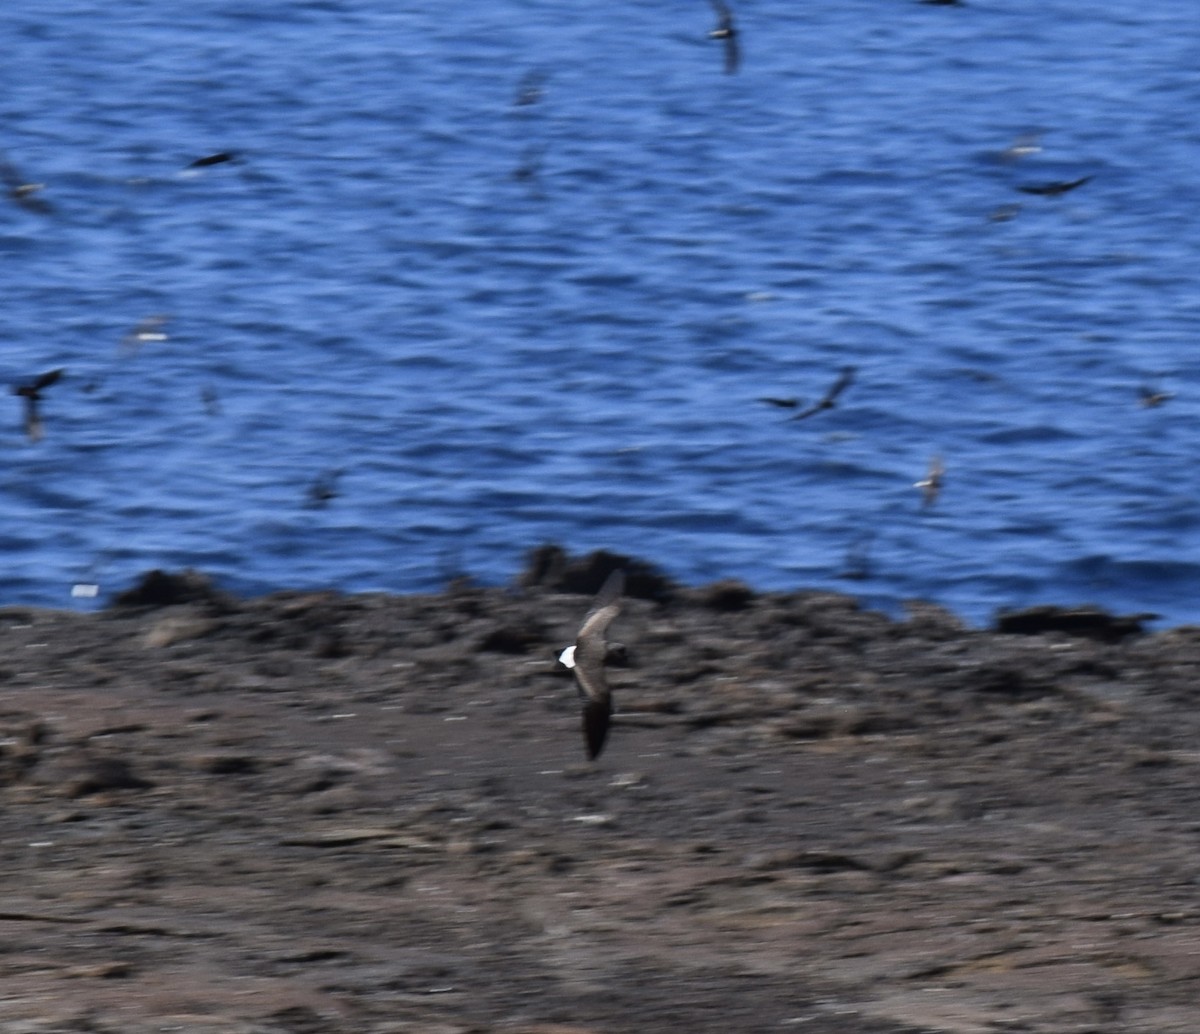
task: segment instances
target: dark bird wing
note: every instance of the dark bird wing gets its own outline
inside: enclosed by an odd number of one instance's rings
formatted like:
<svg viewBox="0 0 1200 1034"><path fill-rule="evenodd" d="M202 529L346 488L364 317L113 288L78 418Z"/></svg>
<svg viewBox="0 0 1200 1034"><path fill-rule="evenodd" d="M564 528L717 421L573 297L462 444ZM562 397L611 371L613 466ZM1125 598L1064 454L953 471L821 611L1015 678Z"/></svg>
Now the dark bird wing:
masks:
<svg viewBox="0 0 1200 1034"><path fill-rule="evenodd" d="M585 703L583 711L583 728L589 759L594 760L601 753L606 739L611 717L611 699L607 697L602 700L589 700Z"/></svg>
<svg viewBox="0 0 1200 1034"><path fill-rule="evenodd" d="M583 712L583 727L590 760L599 755L606 738L612 710L611 696L605 673L606 629L620 611L619 600L624 587L624 573L616 569L606 580L577 636L574 658L574 673L579 686L585 697Z"/></svg>
<svg viewBox="0 0 1200 1034"><path fill-rule="evenodd" d="M237 160L237 152L218 152L213 154L200 157L188 163L187 168L202 168Z"/></svg>
<svg viewBox="0 0 1200 1034"><path fill-rule="evenodd" d="M710 3L718 19L718 31L728 27L732 24L732 13L729 7L721 0L710 0Z"/></svg>
<svg viewBox="0 0 1200 1034"><path fill-rule="evenodd" d="M1054 182L1037 185L1018 185L1017 190L1029 194L1047 196L1056 196L1075 189L1089 182L1093 178L1092 174L1072 181Z"/></svg>
<svg viewBox="0 0 1200 1034"><path fill-rule="evenodd" d="M845 366L839 378L831 388L823 400L827 405L832 405L836 400L854 381L856 374L856 368L853 366Z"/></svg>
<svg viewBox="0 0 1200 1034"><path fill-rule="evenodd" d="M724 70L726 74L733 74L737 72L740 65L740 45L738 41L738 32L734 24L732 12L728 6L721 0L709 0L718 18L718 26L708 34L711 38L723 40L724 49Z"/></svg>
<svg viewBox="0 0 1200 1034"><path fill-rule="evenodd" d="M26 434L31 442L40 441L43 436L43 425L41 420L36 397L27 394L24 398L24 406L23 427Z"/></svg>
<svg viewBox="0 0 1200 1034"><path fill-rule="evenodd" d="M853 366L846 366L837 380L826 393L824 397L805 410L790 419L795 420L804 419L824 410L834 407L838 398L854 381L857 369Z"/></svg>
<svg viewBox="0 0 1200 1034"><path fill-rule="evenodd" d="M767 397L758 397L756 401L774 406L780 408L795 408L800 404L800 400L793 398Z"/></svg>
<svg viewBox="0 0 1200 1034"><path fill-rule="evenodd" d="M31 386L32 390L36 393L53 384L59 380L65 372L64 368L59 368L43 374L38 377Z"/></svg>
<svg viewBox="0 0 1200 1034"><path fill-rule="evenodd" d="M740 46L735 29L730 28L729 32L724 38L724 55L725 59L724 70L726 74L735 74L740 66Z"/></svg>
<svg viewBox="0 0 1200 1034"><path fill-rule="evenodd" d="M24 185L24 181L15 167L5 157L0 157L0 180L2 180L6 188L11 192L18 190Z"/></svg>
<svg viewBox="0 0 1200 1034"><path fill-rule="evenodd" d="M606 640L605 633L608 626L620 611L619 599L624 587L624 573L618 569L612 573L602 587L577 636L575 655L575 672L581 688L590 701L608 700L609 694L605 673Z"/></svg>

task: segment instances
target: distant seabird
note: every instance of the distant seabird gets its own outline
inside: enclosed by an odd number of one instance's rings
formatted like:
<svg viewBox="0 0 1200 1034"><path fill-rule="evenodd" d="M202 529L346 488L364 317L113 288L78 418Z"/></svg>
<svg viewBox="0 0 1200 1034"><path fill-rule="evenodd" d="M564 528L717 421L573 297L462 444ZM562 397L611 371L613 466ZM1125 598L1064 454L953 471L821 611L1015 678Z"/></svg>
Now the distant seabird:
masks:
<svg viewBox="0 0 1200 1034"><path fill-rule="evenodd" d="M740 65L740 46L738 40L738 31L734 23L732 13L728 6L721 0L709 0L718 18L718 26L709 32L709 38L723 41L724 47L724 70L726 74L733 74L737 72Z"/></svg>
<svg viewBox="0 0 1200 1034"><path fill-rule="evenodd" d="M210 385L205 385L200 392L200 397L206 413L210 417L215 417L221 414L220 402L216 390Z"/></svg>
<svg viewBox="0 0 1200 1034"><path fill-rule="evenodd" d="M542 170L543 148L532 145L524 150L520 162L512 172L512 178L518 182L531 182L538 179Z"/></svg>
<svg viewBox="0 0 1200 1034"><path fill-rule="evenodd" d="M942 487L945 469L940 455L936 455L931 459L928 471L924 479L915 483L913 487L923 489L922 509L927 509L933 506L939 495Z"/></svg>
<svg viewBox="0 0 1200 1034"><path fill-rule="evenodd" d="M529 106L537 103L544 97L544 86L547 76L542 70L534 69L525 73L520 80L513 102L514 106Z"/></svg>
<svg viewBox="0 0 1200 1034"><path fill-rule="evenodd" d="M1146 386L1139 387L1139 404L1145 408L1155 408L1174 397L1174 392L1166 392L1152 389Z"/></svg>
<svg viewBox="0 0 1200 1034"><path fill-rule="evenodd" d="M1040 184L1018 185L1016 189L1027 194L1043 196L1058 196L1080 187L1090 181L1094 176L1088 175L1072 181L1056 181Z"/></svg>
<svg viewBox="0 0 1200 1034"><path fill-rule="evenodd" d="M201 168L234 161L238 158L236 152L219 152L201 157L194 160L187 165L187 168Z"/></svg>
<svg viewBox="0 0 1200 1034"><path fill-rule="evenodd" d="M605 674L606 645L605 630L620 611L619 600L624 588L624 572L618 569L611 573L600 590L577 636L575 644L564 649L559 657L560 663L573 670L580 692L584 699L583 714L583 728L589 759L595 760L602 751L608 731L612 709L612 701Z"/></svg>
<svg viewBox="0 0 1200 1034"><path fill-rule="evenodd" d="M840 376L823 397L810 407L790 418L792 420L802 420L825 410L834 408L837 400L841 393L849 387L856 375L856 367L849 366L844 367Z"/></svg>
<svg viewBox="0 0 1200 1034"><path fill-rule="evenodd" d="M309 486L306 493L306 507L313 509L322 508L330 501L337 497L337 484L343 473L343 468L334 468L321 473Z"/></svg>
<svg viewBox="0 0 1200 1034"><path fill-rule="evenodd" d="M37 214L50 215L54 208L39 195L45 184L26 181L15 167L5 158L0 157L0 178L4 184L7 195L13 202L26 210Z"/></svg>
<svg viewBox="0 0 1200 1034"><path fill-rule="evenodd" d="M1041 133L1028 133L1017 136L1009 146L999 153L1000 160L1007 162L1016 161L1042 151L1042 147L1040 143Z"/></svg>
<svg viewBox="0 0 1200 1034"><path fill-rule="evenodd" d="M43 427L40 415L39 406L42 391L59 380L65 371L61 367L43 374L28 384L16 386L12 390L13 394L25 400L23 427L30 441L37 442L43 437Z"/></svg>
<svg viewBox="0 0 1200 1034"><path fill-rule="evenodd" d="M854 580L865 580L871 576L872 570L870 551L875 535L874 531L867 531L858 535L849 545L846 550L843 562L844 566L841 577Z"/></svg>
<svg viewBox="0 0 1200 1034"><path fill-rule="evenodd" d="M162 328L166 325L170 318L168 314L155 314L144 318L122 338L121 347L122 351L128 354L135 353L141 345L146 343L167 341L169 337Z"/></svg>
<svg viewBox="0 0 1200 1034"><path fill-rule="evenodd" d="M793 409L801 404L801 400L794 397L783 398L779 397L759 397L755 401L781 408Z"/></svg>
<svg viewBox="0 0 1200 1034"><path fill-rule="evenodd" d="M1021 207L1021 203L1014 203L1000 206L993 210L988 217L991 222L1005 222L1015 218L1020 211Z"/></svg>

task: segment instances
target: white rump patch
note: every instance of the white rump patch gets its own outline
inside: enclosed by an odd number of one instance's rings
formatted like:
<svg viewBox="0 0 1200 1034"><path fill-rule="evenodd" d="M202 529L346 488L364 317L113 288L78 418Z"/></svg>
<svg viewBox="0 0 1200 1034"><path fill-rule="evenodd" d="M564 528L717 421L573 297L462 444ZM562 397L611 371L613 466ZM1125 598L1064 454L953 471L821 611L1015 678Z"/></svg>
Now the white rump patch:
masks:
<svg viewBox="0 0 1200 1034"><path fill-rule="evenodd" d="M562 651L558 658L561 663L568 668L575 668L575 663L574 657L576 649L576 645L571 645Z"/></svg>

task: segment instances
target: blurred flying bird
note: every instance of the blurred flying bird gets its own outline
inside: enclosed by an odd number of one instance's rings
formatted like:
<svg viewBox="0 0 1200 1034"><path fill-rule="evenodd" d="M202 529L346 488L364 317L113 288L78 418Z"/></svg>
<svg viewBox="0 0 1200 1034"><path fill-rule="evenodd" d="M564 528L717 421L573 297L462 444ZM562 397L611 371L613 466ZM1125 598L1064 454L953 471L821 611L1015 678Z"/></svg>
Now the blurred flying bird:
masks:
<svg viewBox="0 0 1200 1034"><path fill-rule="evenodd" d="M922 489L922 509L929 509L936 502L942 488L945 469L940 455L933 455L925 478L915 483L913 487Z"/></svg>
<svg viewBox="0 0 1200 1034"><path fill-rule="evenodd" d="M584 699L583 728L589 760L597 759L604 746L612 712L612 701L605 674L607 647L605 633L608 626L620 611L620 597L624 588L624 572L618 568L610 574L597 595L573 645L563 650L558 660L574 673L580 692Z"/></svg>
<svg viewBox="0 0 1200 1034"><path fill-rule="evenodd" d="M540 69L534 69L525 73L518 84L517 91L513 101L513 106L528 106L538 103L544 96L544 85L547 77Z"/></svg>
<svg viewBox="0 0 1200 1034"><path fill-rule="evenodd" d="M218 152L198 158L190 162L186 167L190 169L207 167L219 164L236 161L237 157L236 152Z"/></svg>
<svg viewBox="0 0 1200 1034"><path fill-rule="evenodd" d="M709 38L724 41L724 70L726 74L733 74L738 71L740 64L740 49L738 34L730 8L721 0L709 0L718 18L718 25L708 33Z"/></svg>
<svg viewBox="0 0 1200 1034"><path fill-rule="evenodd" d="M343 468L334 468L323 472L309 485L306 494L306 507L313 509L323 508L328 502L337 497L337 484L343 473Z"/></svg>
<svg viewBox="0 0 1200 1034"><path fill-rule="evenodd" d="M7 159L0 155L0 178L4 184L6 193L10 200L26 210L37 214L48 215L53 212L53 207L38 195L44 188L44 184L27 181Z"/></svg>
<svg viewBox="0 0 1200 1034"><path fill-rule="evenodd" d="M782 397L758 397L756 401L780 408L794 409L801 404L801 400L794 397L780 398Z"/></svg>
<svg viewBox="0 0 1200 1034"><path fill-rule="evenodd" d="M207 416L214 417L220 415L221 410L219 398L214 388L210 385L205 385L200 392L200 397Z"/></svg>
<svg viewBox="0 0 1200 1034"><path fill-rule="evenodd" d="M825 410L834 408L838 397L848 388L855 378L856 368L848 365L844 367L840 376L823 397L811 406L789 419L794 420L802 420Z"/></svg>
<svg viewBox="0 0 1200 1034"><path fill-rule="evenodd" d="M532 144L523 151L520 162L513 170L512 177L518 182L532 182L539 178L542 168L544 149Z"/></svg>
<svg viewBox="0 0 1200 1034"><path fill-rule="evenodd" d="M1021 203L1015 203L1000 206L993 210L988 217L991 222L1005 222L1015 218L1020 211L1021 207Z"/></svg>
<svg viewBox="0 0 1200 1034"><path fill-rule="evenodd" d="M1055 181L1042 184L1024 185L1018 185L1016 189L1027 194L1043 196L1058 196L1080 187L1090 181L1094 176L1088 175L1072 181Z"/></svg>
<svg viewBox="0 0 1200 1034"><path fill-rule="evenodd" d="M1141 386L1138 393L1140 405L1145 408L1155 408L1174 397L1175 393L1152 389L1146 386Z"/></svg>
<svg viewBox="0 0 1200 1034"><path fill-rule="evenodd" d="M12 390L13 394L24 399L24 415L23 426L26 434L31 442L40 441L43 436L43 426L40 414L39 405L42 397L41 392L59 380L65 371L59 368L40 375L28 384L16 386Z"/></svg>
<svg viewBox="0 0 1200 1034"><path fill-rule="evenodd" d="M1016 161L1020 159L1042 151L1042 147L1040 143L1041 134L1035 133L1018 135L1009 146L999 153L998 157L1003 161L1008 162Z"/></svg>
<svg viewBox="0 0 1200 1034"><path fill-rule="evenodd" d="M844 556L841 577L852 580L864 580L870 577L872 572L872 566L870 552L875 535L874 531L867 531L858 535L848 546Z"/></svg>
<svg viewBox="0 0 1200 1034"><path fill-rule="evenodd" d="M127 354L133 354L145 343L165 341L169 339L163 328L171 317L166 314L155 314L144 318L121 339L121 351Z"/></svg>

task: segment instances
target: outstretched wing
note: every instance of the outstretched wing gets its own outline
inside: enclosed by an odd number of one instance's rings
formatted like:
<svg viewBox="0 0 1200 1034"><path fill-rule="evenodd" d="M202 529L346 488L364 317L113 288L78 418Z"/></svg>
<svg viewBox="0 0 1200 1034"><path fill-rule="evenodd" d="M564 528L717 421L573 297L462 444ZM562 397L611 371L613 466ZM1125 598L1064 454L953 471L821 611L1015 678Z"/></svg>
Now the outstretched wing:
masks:
<svg viewBox="0 0 1200 1034"><path fill-rule="evenodd" d="M577 640L574 657L576 677L586 696L593 701L608 700L610 695L605 672L605 661L607 649L604 632L607 626L618 614L619 606L612 605L597 612L589 619Z"/></svg>
<svg viewBox="0 0 1200 1034"><path fill-rule="evenodd" d="M607 736L612 710L612 702L605 675L606 629L620 611L620 597L624 588L624 572L618 569L611 573L601 588L578 634L574 648L569 648L560 659L572 667L578 684L585 698L582 716L583 729L589 759L594 760L602 750Z"/></svg>
<svg viewBox="0 0 1200 1034"><path fill-rule="evenodd" d="M585 703L583 711L583 728L589 759L594 760L601 752L605 743L610 722L611 710L611 700L607 697L601 700L589 700Z"/></svg>
<svg viewBox="0 0 1200 1034"><path fill-rule="evenodd" d="M604 665L606 650L605 631L621 610L619 600L624 588L624 572L619 569L611 573L599 592L577 636L574 657L576 676L582 689L590 701L607 701L609 697Z"/></svg>
<svg viewBox="0 0 1200 1034"><path fill-rule="evenodd" d="M845 389L846 390L854 380L856 373L856 367L852 366L845 366L839 378L827 393L823 401L828 405L832 405Z"/></svg>
<svg viewBox="0 0 1200 1034"><path fill-rule="evenodd" d="M62 367L50 371L39 376L34 382L32 386L34 392L37 392L53 384L61 378L65 371Z"/></svg>

